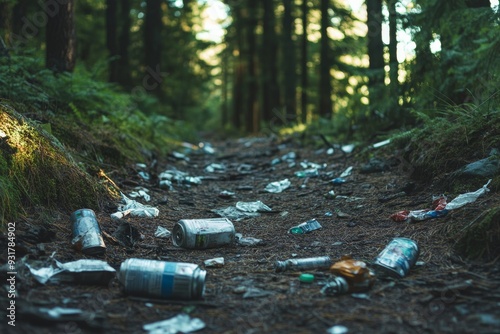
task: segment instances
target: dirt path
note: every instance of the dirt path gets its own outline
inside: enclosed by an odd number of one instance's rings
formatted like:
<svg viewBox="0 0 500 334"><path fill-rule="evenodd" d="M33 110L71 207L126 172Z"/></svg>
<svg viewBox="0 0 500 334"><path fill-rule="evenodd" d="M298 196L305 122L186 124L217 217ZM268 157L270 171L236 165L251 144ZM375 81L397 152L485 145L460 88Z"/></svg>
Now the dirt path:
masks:
<svg viewBox="0 0 500 334"><path fill-rule="evenodd" d="M216 154L191 153L188 161L173 157L158 164L157 173L174 168L192 175L204 177L200 185L182 186L174 183L173 190L161 189L138 177L139 168L130 168L129 176L109 174L127 195L137 186L150 189L151 202L137 201L157 207L161 213L155 218L124 217L121 221L109 218L115 207L96 213L105 235L106 254L100 258L118 270L122 261L129 258L141 258L201 264L208 259L223 257L226 263L221 268L207 268L205 295L200 301L176 301L133 298L123 293L116 278L107 286L62 283L42 285L21 269L16 282L18 313L15 330L2 319L0 330L5 333L144 333L142 325L173 317L184 312L206 324L200 333L325 333L333 326L340 334L344 328L350 333L500 333L500 263L487 264L467 261L454 254L449 234L450 226L472 220L498 200L487 195L472 204L445 217L412 224L394 222L388 217L396 211L430 208L433 195L438 195L441 190L414 184L408 178L404 167L394 156L387 160L392 167L383 172L361 173L362 165L350 156L339 158L291 143L277 143L267 139L255 139L215 145ZM371 263L393 237L408 237L417 241L421 250L418 265L403 279L377 278L374 286L367 293L325 296L320 289L332 276L328 270L309 270L316 276L313 283L300 283L299 276L302 272L275 273L274 265L277 260L323 256L336 260L345 255ZM227 246L203 250L192 250L174 247L170 239L155 238L154 233L159 225L171 230L179 219L218 217L210 210L233 206L239 201L252 202L259 200L273 210L257 217L233 221L237 233L262 240L262 244L247 246L234 243ZM62 214L48 230L33 230L43 218L35 215L18 222L18 263L23 253L29 255L28 260L45 259L55 252L55 258L63 263L89 257L71 248L71 227L68 215ZM32 306L77 308L97 316L94 320L79 321L72 319L58 323L36 322L33 316L21 313ZM112 236L123 221L139 231L139 238L129 247L114 243ZM287 229L314 218L319 221L323 228L304 235L290 235ZM326 165L318 177L300 178L295 175L303 161ZM289 178L291 186L279 194L263 191L268 183ZM345 184L335 186L330 182L350 166L354 167ZM291 167L289 162L271 163L291 152L296 153L295 166ZM204 168L212 163L224 164L225 171L208 172ZM236 193L233 197L226 198L218 195L224 190ZM327 196L332 189L335 196Z"/></svg>

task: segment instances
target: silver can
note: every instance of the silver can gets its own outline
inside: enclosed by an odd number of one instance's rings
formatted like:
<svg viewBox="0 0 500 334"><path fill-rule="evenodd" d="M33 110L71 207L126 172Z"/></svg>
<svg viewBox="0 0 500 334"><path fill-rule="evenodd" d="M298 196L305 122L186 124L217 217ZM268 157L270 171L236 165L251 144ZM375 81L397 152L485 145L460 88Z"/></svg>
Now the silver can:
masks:
<svg viewBox="0 0 500 334"><path fill-rule="evenodd" d="M283 261L275 261L275 272L281 272L289 270L295 270L295 271L307 269L325 269L329 268L332 264L332 259L328 256L321 256L317 257L305 258L294 259L290 259Z"/></svg>
<svg viewBox="0 0 500 334"><path fill-rule="evenodd" d="M235 241L235 231L233 223L228 218L211 218L209 219L184 219L179 221L174 225L172 233L172 241L175 246L190 249L200 249L211 248L226 245Z"/></svg>
<svg viewBox="0 0 500 334"><path fill-rule="evenodd" d="M395 277L399 277L401 278L406 276L411 268L415 265L419 255L419 248L417 242L408 238L394 238L376 258L373 264L375 265L378 273L384 274Z"/></svg>
<svg viewBox="0 0 500 334"><path fill-rule="evenodd" d="M133 295L145 296L169 299L180 299L187 300L200 298L204 295L206 271L195 264L179 262L170 262L154 260L132 258L126 260L121 264L118 278L124 289L125 293Z"/></svg>
<svg viewBox="0 0 500 334"><path fill-rule="evenodd" d="M106 248L96 216L93 210L89 209L79 209L71 214L70 219L73 226L73 238L72 243L75 248L86 254L93 255L100 255L105 252Z"/></svg>

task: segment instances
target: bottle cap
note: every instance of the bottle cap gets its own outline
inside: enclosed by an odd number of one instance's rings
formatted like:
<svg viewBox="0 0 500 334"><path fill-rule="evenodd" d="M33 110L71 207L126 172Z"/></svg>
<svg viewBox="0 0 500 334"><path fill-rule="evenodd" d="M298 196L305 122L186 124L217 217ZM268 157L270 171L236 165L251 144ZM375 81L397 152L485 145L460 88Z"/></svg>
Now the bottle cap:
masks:
<svg viewBox="0 0 500 334"><path fill-rule="evenodd" d="M299 281L303 283L312 283L314 280L314 275L312 274L304 273L306 274L301 274L299 277Z"/></svg>

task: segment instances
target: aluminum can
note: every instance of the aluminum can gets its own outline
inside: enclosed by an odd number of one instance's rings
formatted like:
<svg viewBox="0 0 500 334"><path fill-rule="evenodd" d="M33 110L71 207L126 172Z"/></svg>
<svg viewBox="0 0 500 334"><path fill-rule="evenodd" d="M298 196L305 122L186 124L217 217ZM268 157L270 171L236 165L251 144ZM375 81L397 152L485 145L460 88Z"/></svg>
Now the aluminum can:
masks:
<svg viewBox="0 0 500 334"><path fill-rule="evenodd" d="M332 259L328 256L322 256L318 257L304 258L294 259L290 259L283 261L275 261L275 272L281 272L289 270L293 270L316 269L325 269L329 268L332 264Z"/></svg>
<svg viewBox="0 0 500 334"><path fill-rule="evenodd" d="M376 258L373 264L376 266L377 273L387 274L387 275L401 278L406 276L411 268L415 265L419 255L419 248L417 242L408 238L394 238Z"/></svg>
<svg viewBox="0 0 500 334"><path fill-rule="evenodd" d="M173 228L172 235L172 241L175 246L190 249L199 249L212 248L229 244L235 241L235 231L233 223L228 218L212 218L210 219L184 219L177 222Z"/></svg>
<svg viewBox="0 0 500 334"><path fill-rule="evenodd" d="M206 271L195 264L179 262L172 262L144 259L133 258L125 260L121 265L118 278L124 289L125 293L133 295L146 296L158 298L191 300L200 298L204 295Z"/></svg>
<svg viewBox="0 0 500 334"><path fill-rule="evenodd" d="M79 209L71 214L70 219L73 226L73 238L72 243L75 248L82 251L83 253L91 255L100 255L105 252L106 248L96 216L93 210L89 209Z"/></svg>

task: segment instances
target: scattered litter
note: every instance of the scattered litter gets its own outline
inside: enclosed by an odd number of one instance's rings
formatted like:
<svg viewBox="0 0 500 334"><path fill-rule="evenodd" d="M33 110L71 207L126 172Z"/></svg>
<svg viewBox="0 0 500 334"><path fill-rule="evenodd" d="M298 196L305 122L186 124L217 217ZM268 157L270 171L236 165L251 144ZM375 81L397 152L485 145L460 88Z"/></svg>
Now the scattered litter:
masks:
<svg viewBox="0 0 500 334"><path fill-rule="evenodd" d="M291 228L290 228L288 232L292 234L304 234L309 233L315 230L321 229L322 227L319 222L315 219L312 219L308 221L300 224Z"/></svg>
<svg viewBox="0 0 500 334"><path fill-rule="evenodd" d="M73 238L71 242L74 248L86 254L93 255L102 255L106 249L100 228L93 210L89 209L79 209L71 214L70 219L72 226Z"/></svg>
<svg viewBox="0 0 500 334"><path fill-rule="evenodd" d="M284 180L272 182L268 184L265 188L265 191L272 193L280 193L286 189L290 187L291 183L288 179L282 179Z"/></svg>
<svg viewBox="0 0 500 334"><path fill-rule="evenodd" d="M210 165L206 166L204 170L207 172L211 173L218 172L223 172L226 170L226 166L222 164L212 163Z"/></svg>
<svg viewBox="0 0 500 334"><path fill-rule="evenodd" d="M368 173L373 173L380 172L384 171L388 169L388 166L385 161L375 158L371 158L368 163L365 164L361 167L360 172L365 174Z"/></svg>
<svg viewBox="0 0 500 334"><path fill-rule="evenodd" d="M348 333L348 328L345 326L340 325L336 325L329 328L327 331L328 334L344 334Z"/></svg>
<svg viewBox="0 0 500 334"><path fill-rule="evenodd" d="M29 269L36 280L42 284L46 284L47 282L56 283L79 283L90 284L107 285L116 274L116 270L110 266L105 261L89 259L83 259L71 262L64 263L64 264L54 259L54 263L47 267L34 268L27 263L25 264Z"/></svg>
<svg viewBox="0 0 500 334"><path fill-rule="evenodd" d="M377 273L380 273L395 277L401 278L406 276L417 261L419 254L419 248L417 242L408 238L394 238L376 258L373 264L378 269Z"/></svg>
<svg viewBox="0 0 500 334"><path fill-rule="evenodd" d="M236 233L235 236L237 243L243 246L252 246L260 244L263 242L262 239L260 239L252 237L243 237L241 233Z"/></svg>
<svg viewBox="0 0 500 334"><path fill-rule="evenodd" d="M121 263L118 278L124 292L128 294L142 297L146 296L155 298L176 299L190 300L193 299L199 299L204 295L206 271L196 264L180 262L172 262L134 258L129 258Z"/></svg>
<svg viewBox="0 0 500 334"><path fill-rule="evenodd" d="M397 222L406 221L410 223L418 221L446 216L450 210L454 210L477 200L477 198L487 193L489 190L488 186L491 181L491 178L483 187L474 192L465 193L458 196L450 202L446 203L446 196L433 197L432 209L430 210L422 209L424 210L415 210L411 211L407 210L403 210L395 213L390 216L391 219Z"/></svg>
<svg viewBox="0 0 500 334"><path fill-rule="evenodd" d="M333 199L336 198L336 195L334 190L331 190L324 196L329 199Z"/></svg>
<svg viewBox="0 0 500 334"><path fill-rule="evenodd" d="M473 202L477 200L477 198L485 194L490 191L487 187L490 183L492 180L490 179L483 187L474 192L465 193L458 196L446 205L445 209L449 210L453 210L461 207L465 205Z"/></svg>
<svg viewBox="0 0 500 334"><path fill-rule="evenodd" d="M215 150L211 144L206 142L200 142L198 145L198 146L204 153L209 154L211 155L215 153Z"/></svg>
<svg viewBox="0 0 500 334"><path fill-rule="evenodd" d="M302 283L311 283L313 282L315 278L313 274L304 273L299 276L299 281Z"/></svg>
<svg viewBox="0 0 500 334"><path fill-rule="evenodd" d="M351 166L349 166L340 176L340 178L344 178L351 175L353 167Z"/></svg>
<svg viewBox="0 0 500 334"><path fill-rule="evenodd" d="M371 146L374 148L378 148L389 144L391 141L390 139L386 139L386 140L376 143Z"/></svg>
<svg viewBox="0 0 500 334"><path fill-rule="evenodd" d="M120 204L116 213L111 214L111 218L116 219L120 219L130 214L131 216L140 217L157 217L159 214L159 210L156 208L148 205L144 205L134 200L132 200L127 197L122 193L121 195L123 204Z"/></svg>
<svg viewBox="0 0 500 334"><path fill-rule="evenodd" d="M143 198L147 202L151 201L150 200L150 195L148 194L149 190L145 188L141 187L137 187L134 192L133 192L128 195L132 198L138 198L136 197Z"/></svg>
<svg viewBox="0 0 500 334"><path fill-rule="evenodd" d="M236 203L236 206L232 206L224 208L210 210L222 217L238 221L243 219L255 217L260 216L260 212L268 212L273 210L260 201L250 202L240 202L242 201Z"/></svg>
<svg viewBox="0 0 500 334"><path fill-rule="evenodd" d="M331 211L327 211L325 214L325 216L331 217L332 215L333 217L333 213Z"/></svg>
<svg viewBox="0 0 500 334"><path fill-rule="evenodd" d="M178 160L190 161L189 157L185 156L187 155L176 151L173 151L171 154L171 156Z"/></svg>
<svg viewBox="0 0 500 334"><path fill-rule="evenodd" d="M319 172L317 168L311 168L295 172L295 176L299 177L300 178L313 177L317 177L319 176Z"/></svg>
<svg viewBox="0 0 500 334"><path fill-rule="evenodd" d="M218 196L222 198L226 198L227 199L235 197L235 193L234 192L226 191L228 190L224 190L220 192Z"/></svg>
<svg viewBox="0 0 500 334"><path fill-rule="evenodd" d="M362 292L371 288L375 281L375 275L367 266L365 262L347 257L343 257L341 260L333 264L330 268L330 272L337 276L332 280L322 287L321 293L330 296L334 296L350 292Z"/></svg>
<svg viewBox="0 0 500 334"><path fill-rule="evenodd" d="M259 200L258 201L252 202L237 202L235 207L239 210L241 211L248 212L253 212L272 211L272 209Z"/></svg>
<svg viewBox="0 0 500 334"><path fill-rule="evenodd" d="M292 271L296 271L306 269L326 269L330 267L332 263L330 256L318 256L320 257L303 258L295 259L295 258L282 261L276 261L274 267L276 272L281 272L289 270Z"/></svg>
<svg viewBox="0 0 500 334"><path fill-rule="evenodd" d="M201 184L201 178L197 177L189 176L189 174L174 169L172 170L167 170L159 174L159 183L160 187L165 188L171 188L174 183L180 185L186 185L188 186L192 184Z"/></svg>
<svg viewBox="0 0 500 334"><path fill-rule="evenodd" d="M341 147L341 150L345 153L352 153L353 149L354 151L355 145L353 144L346 144Z"/></svg>
<svg viewBox="0 0 500 334"><path fill-rule="evenodd" d="M72 308L55 307L51 308L45 307L37 307L29 305L24 305L20 310L23 318L47 322L68 322L74 324L78 323L95 330L102 331L106 326L104 325L105 321L104 317L94 312L87 312L80 309ZM72 330L76 332L76 329ZM79 328L78 331L82 331Z"/></svg>
<svg viewBox="0 0 500 334"><path fill-rule="evenodd" d="M167 334L186 333L190 333L205 328L205 323L201 319L197 318L192 318L187 314L182 313L172 318L144 325L143 324L143 329L151 334Z"/></svg>
<svg viewBox="0 0 500 334"><path fill-rule="evenodd" d="M359 299L369 300L370 298L368 294L364 293L353 293L350 295L354 298Z"/></svg>
<svg viewBox="0 0 500 334"><path fill-rule="evenodd" d="M233 243L235 238L235 231L233 223L228 218L210 218L206 219L183 219L178 221L173 228L172 239L174 246L191 249L201 249L217 247Z"/></svg>
<svg viewBox="0 0 500 334"><path fill-rule="evenodd" d="M330 181L331 183L335 185L339 185L343 184L347 182L343 177L339 177L337 178L336 178Z"/></svg>
<svg viewBox="0 0 500 334"><path fill-rule="evenodd" d="M218 268L223 267L225 263L224 262L224 258L222 257L216 257L218 258L214 258L206 260L204 262L205 267L209 267Z"/></svg>
<svg viewBox="0 0 500 334"><path fill-rule="evenodd" d="M171 236L171 232L167 229L161 226L158 226L156 231L155 232L155 237L160 238L170 238Z"/></svg>

